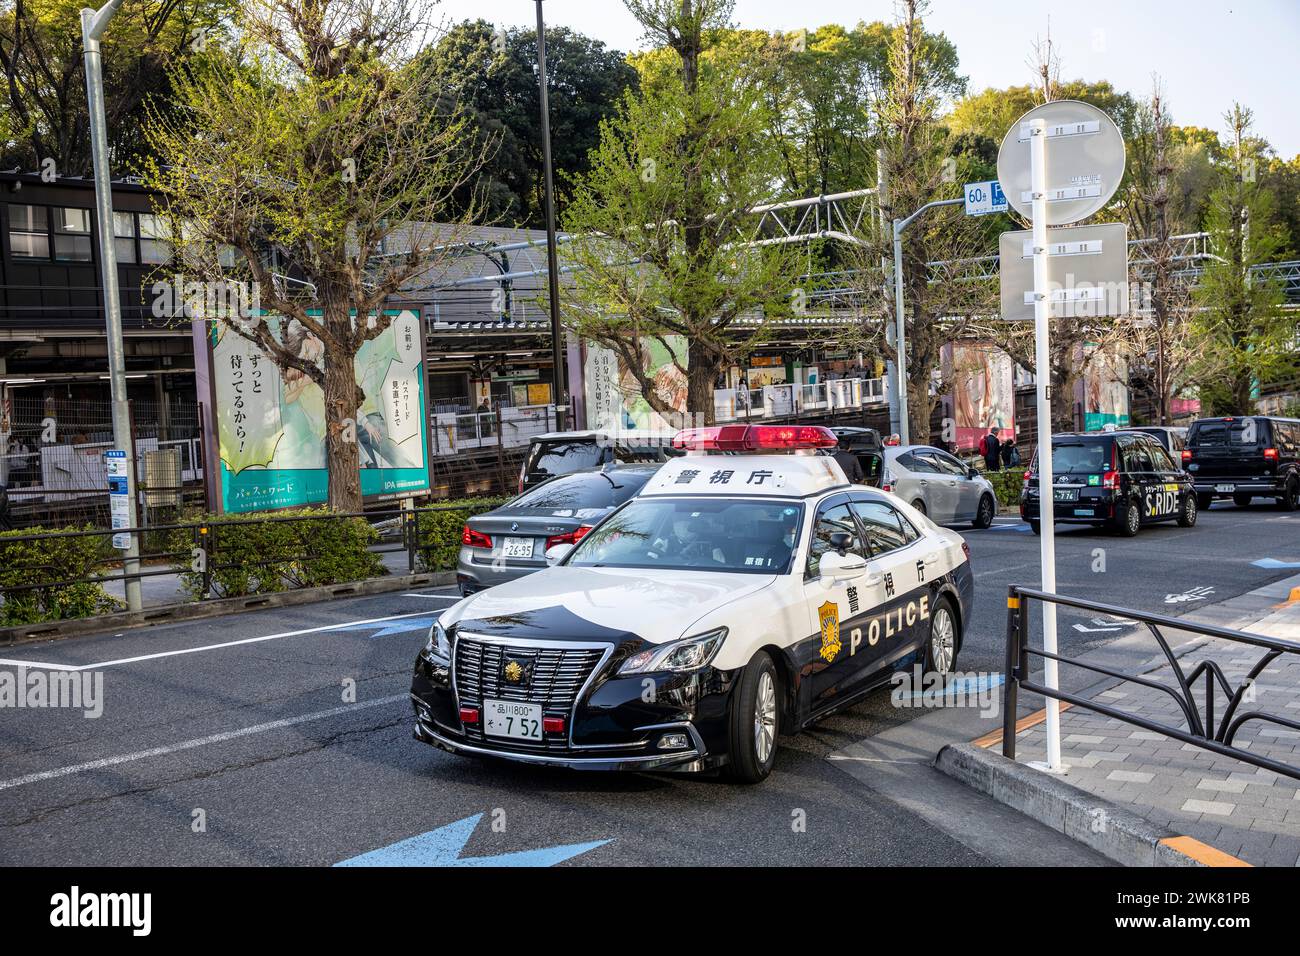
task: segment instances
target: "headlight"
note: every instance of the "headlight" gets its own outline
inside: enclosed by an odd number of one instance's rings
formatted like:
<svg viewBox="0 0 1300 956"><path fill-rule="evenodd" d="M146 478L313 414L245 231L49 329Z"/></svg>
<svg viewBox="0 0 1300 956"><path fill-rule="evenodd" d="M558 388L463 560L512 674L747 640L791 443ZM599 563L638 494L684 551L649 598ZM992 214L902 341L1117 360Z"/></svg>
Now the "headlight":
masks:
<svg viewBox="0 0 1300 956"><path fill-rule="evenodd" d="M618 670L619 675L662 671L685 672L698 669L708 664L716 654L727 634L727 627L722 627L711 631L640 652L627 659Z"/></svg>
<svg viewBox="0 0 1300 956"><path fill-rule="evenodd" d="M430 629L427 643L424 650L427 657L449 664L451 656L451 643L445 629L436 621Z"/></svg>

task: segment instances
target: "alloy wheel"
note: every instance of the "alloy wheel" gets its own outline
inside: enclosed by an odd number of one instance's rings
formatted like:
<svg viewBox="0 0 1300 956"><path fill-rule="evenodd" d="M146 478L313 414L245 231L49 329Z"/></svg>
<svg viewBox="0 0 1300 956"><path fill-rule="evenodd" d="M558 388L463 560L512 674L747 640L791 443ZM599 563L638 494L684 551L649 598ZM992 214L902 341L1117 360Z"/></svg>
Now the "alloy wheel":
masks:
<svg viewBox="0 0 1300 956"><path fill-rule="evenodd" d="M775 743L777 715L775 685L770 671L765 671L760 675L756 696L754 718L754 731L755 753L760 764L766 764L771 755Z"/></svg>
<svg viewBox="0 0 1300 956"><path fill-rule="evenodd" d="M931 661L934 671L945 674L951 671L955 657L955 626L949 610L941 606L935 611L931 628L930 653Z"/></svg>

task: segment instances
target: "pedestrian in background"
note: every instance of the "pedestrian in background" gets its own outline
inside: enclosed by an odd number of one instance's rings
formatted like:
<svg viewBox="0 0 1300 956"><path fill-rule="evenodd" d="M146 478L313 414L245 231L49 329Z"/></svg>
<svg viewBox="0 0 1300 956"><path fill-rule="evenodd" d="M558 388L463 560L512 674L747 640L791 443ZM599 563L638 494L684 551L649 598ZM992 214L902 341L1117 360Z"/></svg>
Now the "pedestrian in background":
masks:
<svg viewBox="0 0 1300 956"><path fill-rule="evenodd" d="M988 434L980 441L979 452L984 459L987 471L998 471L1000 466L1000 452L1001 444L998 438L996 426L991 426Z"/></svg>

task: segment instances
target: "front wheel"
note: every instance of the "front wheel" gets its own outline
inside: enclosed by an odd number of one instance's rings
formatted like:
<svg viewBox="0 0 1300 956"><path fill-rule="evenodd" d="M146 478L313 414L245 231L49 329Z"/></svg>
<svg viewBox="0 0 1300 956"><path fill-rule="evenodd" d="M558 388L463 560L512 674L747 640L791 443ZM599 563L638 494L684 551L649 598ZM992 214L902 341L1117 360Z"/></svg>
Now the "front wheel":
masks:
<svg viewBox="0 0 1300 956"><path fill-rule="evenodd" d="M1178 514L1177 523L1182 527L1192 527L1196 524L1198 513L1197 496L1189 494L1184 497L1183 504Z"/></svg>
<svg viewBox="0 0 1300 956"><path fill-rule="evenodd" d="M911 503L913 508L915 509L923 515L928 515L924 501L921 499L916 499Z"/></svg>
<svg viewBox="0 0 1300 956"><path fill-rule="evenodd" d="M774 764L779 724L779 681L774 663L766 652L759 651L746 667L735 690L730 716L728 745L730 760L725 769L725 775L735 781L750 784L761 782L769 775Z"/></svg>
<svg viewBox="0 0 1300 956"><path fill-rule="evenodd" d="M1041 522L1037 520L1030 520L1028 523L1033 534L1037 535L1041 535Z"/></svg>
<svg viewBox="0 0 1300 956"><path fill-rule="evenodd" d="M987 494L981 497L975 518L972 522L972 527L978 529L987 529L992 525L994 518L995 510L993 498Z"/></svg>

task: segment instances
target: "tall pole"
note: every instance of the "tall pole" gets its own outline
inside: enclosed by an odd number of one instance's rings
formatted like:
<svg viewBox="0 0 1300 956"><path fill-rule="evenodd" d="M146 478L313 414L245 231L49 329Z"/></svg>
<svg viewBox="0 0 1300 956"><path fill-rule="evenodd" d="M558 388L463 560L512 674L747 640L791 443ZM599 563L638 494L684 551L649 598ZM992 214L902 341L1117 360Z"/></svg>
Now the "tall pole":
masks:
<svg viewBox="0 0 1300 956"><path fill-rule="evenodd" d="M895 337L897 396L900 441L902 445L910 445L910 427L907 388L907 368L903 292L904 285L902 263L902 234L907 222L901 219L893 219L893 257L895 320Z"/></svg>
<svg viewBox="0 0 1300 956"><path fill-rule="evenodd" d="M1030 139L1035 335L1036 390L1037 394L1040 549L1043 591L1054 594L1056 590L1054 543L1054 485L1052 452L1051 381L1049 341L1051 307L1048 260L1047 198L1047 137L1045 120L1032 120ZM1052 771L1061 770L1059 701L1053 696L1046 699L1047 768ZM1050 601L1043 601L1043 651L1051 655L1057 654L1057 624L1056 605ZM1044 660L1044 680L1047 688L1058 688L1057 661L1049 657Z"/></svg>
<svg viewBox="0 0 1300 956"><path fill-rule="evenodd" d="M100 40L122 0L110 0L99 10L81 9L81 17L96 201L96 212L105 314L114 443L117 448L125 451L127 499L126 521L131 528L137 527L135 457L131 439L130 412L127 400L123 336L114 237L110 167L107 143ZM142 606L139 572L139 543L136 534L128 534L124 553L125 593L129 611L140 611Z"/></svg>
<svg viewBox="0 0 1300 956"><path fill-rule="evenodd" d="M558 264L557 259L553 177L546 63L545 29L542 0L536 0L538 74L540 101L546 231L548 289L551 323L553 374L553 400L556 411L556 430L563 430L566 426L566 416L568 401L564 360L564 346L560 318Z"/></svg>

